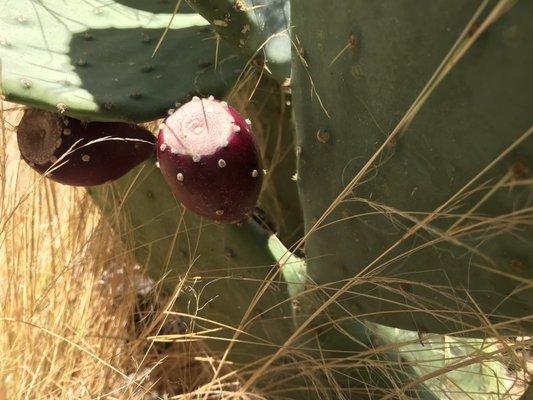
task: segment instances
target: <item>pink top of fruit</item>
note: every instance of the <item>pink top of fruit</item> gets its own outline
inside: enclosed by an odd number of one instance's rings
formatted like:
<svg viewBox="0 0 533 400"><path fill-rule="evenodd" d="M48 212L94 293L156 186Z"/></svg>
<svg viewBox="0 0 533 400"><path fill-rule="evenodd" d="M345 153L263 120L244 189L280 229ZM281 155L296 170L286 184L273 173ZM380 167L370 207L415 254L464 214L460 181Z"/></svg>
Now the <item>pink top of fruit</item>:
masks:
<svg viewBox="0 0 533 400"><path fill-rule="evenodd" d="M182 106L166 119L159 132L164 136L160 141L170 148L171 152L177 154L188 154L192 156L207 156L213 154L220 148L228 145L231 135L241 130L236 123L226 103L216 100L212 96L207 99L201 99L195 96L192 101Z"/></svg>

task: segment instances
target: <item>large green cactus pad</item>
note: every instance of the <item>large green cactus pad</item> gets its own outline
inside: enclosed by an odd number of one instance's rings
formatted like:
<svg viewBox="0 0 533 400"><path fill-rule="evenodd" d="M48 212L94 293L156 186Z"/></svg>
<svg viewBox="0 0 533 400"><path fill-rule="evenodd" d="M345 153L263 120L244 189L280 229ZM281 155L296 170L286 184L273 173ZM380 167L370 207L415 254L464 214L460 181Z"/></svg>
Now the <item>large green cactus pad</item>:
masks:
<svg viewBox="0 0 533 400"><path fill-rule="evenodd" d="M291 44L288 32L290 20L290 0L188 0L191 5L214 25L218 33L246 57L260 57L264 62L266 67L278 81L283 82L290 76L291 62Z"/></svg>
<svg viewBox="0 0 533 400"><path fill-rule="evenodd" d="M408 125L385 148L329 216L305 241L309 275L321 288L321 293L331 300L341 315L352 313L391 326L420 331L475 335L494 334L487 324L500 333L525 334L533 333L533 272L531 167L533 159L531 132L533 95L531 66L533 59L529 38L533 35L532 1L513 2L491 2L464 34L463 46L471 36L475 39L472 46L434 89ZM293 39L299 50L293 52L293 82L294 112L300 153L298 175L307 233L384 142L442 62L482 2L397 0L376 2L349 0L332 2L295 0L292 4ZM477 33L494 10L498 16L478 38ZM430 218L421 229L415 223ZM490 165L474 182L470 181ZM344 295L337 291L344 286Z"/></svg>
<svg viewBox="0 0 533 400"><path fill-rule="evenodd" d="M231 86L244 64L224 43L218 49L217 71L214 66L217 44L214 35L207 21L197 14L182 12L175 15L162 43L153 57L157 44L171 20L174 7L173 2L165 2L140 9L140 2L131 0L111 1L88 1L77 0L65 2L50 0L0 0L0 35L1 91L8 100L47 109L63 111L79 119L105 120L145 121L163 116L169 108L197 93L205 95L221 95Z"/></svg>

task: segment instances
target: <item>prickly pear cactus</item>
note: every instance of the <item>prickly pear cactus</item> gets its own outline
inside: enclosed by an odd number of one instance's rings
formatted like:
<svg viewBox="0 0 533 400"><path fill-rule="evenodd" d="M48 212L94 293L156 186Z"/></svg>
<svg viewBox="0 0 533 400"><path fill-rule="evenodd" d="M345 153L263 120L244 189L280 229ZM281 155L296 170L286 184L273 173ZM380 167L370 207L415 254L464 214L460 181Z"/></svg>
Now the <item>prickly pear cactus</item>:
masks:
<svg viewBox="0 0 533 400"><path fill-rule="evenodd" d="M152 160L110 185L88 189L120 235L135 251L137 259L156 281L165 276L164 283L170 291L180 288L175 310L183 314L189 328L188 333L200 332L197 337L205 339L211 350L220 356L228 349L228 342L236 333L231 328L240 330L236 344L232 346L227 359L252 373L261 357L270 356L284 343L293 331L293 321L305 320L310 308L310 297L301 295L306 287L306 265L299 259L291 255L276 237L267 235L264 228L251 219L241 226L213 223L184 210L174 198ZM287 391L289 398L334 398L337 393L320 370L309 375L323 384L310 386L307 376L316 366L314 361L291 361L291 357L301 352L300 346L315 359L336 360L335 376L339 383L346 384L342 392L358 399L381 399L398 387L409 386L405 392L426 400L444 399L444 384L453 378L462 390L480 394L491 393L503 386L498 377L475 373L475 369L484 365L473 364L467 372L452 372L432 381L412 384L416 379L445 367L447 361L453 362L456 358L441 352L438 337L425 338L421 345L417 333L359 321L347 321L320 329L317 338L322 342L316 347L313 330L302 336L300 342L287 351L287 357L276 364L283 367L270 369L254 385L271 387L277 379L284 383L275 390ZM247 310L276 263L283 265L282 274L276 277L246 319ZM368 364L358 365L350 361L350 356L355 359L368 352ZM485 368L503 368L495 363Z"/></svg>
<svg viewBox="0 0 533 400"><path fill-rule="evenodd" d="M67 2L19 0L15 1L0 0L0 30L1 92L8 100L51 110L56 110L79 119L120 121L144 121L161 117L178 102L186 101L194 94L208 94L221 95L229 89L245 64L224 43L218 44L209 23L197 14L183 11L173 16L174 4L160 3L147 6L133 0L99 1L88 2L77 0Z"/></svg>
<svg viewBox="0 0 533 400"><path fill-rule="evenodd" d="M495 333L532 334L533 231L530 224L531 202L530 166L533 160L532 117L529 104L533 104L530 43L533 27L528 18L533 12L533 2L470 2L445 0L423 3L413 0L374 2L351 0L327 2L316 0L294 0L291 9L294 44L292 77L295 120L299 150L298 181L307 233L305 244L309 275L337 315L352 313L390 326L429 332L481 336Z"/></svg>
<svg viewBox="0 0 533 400"><path fill-rule="evenodd" d="M228 101L252 121L252 128L258 140L264 167L267 171L263 178L263 186L259 201L259 208L264 211L264 216L268 224L278 237L287 247L291 247L303 234L303 219L296 181L296 162L294 130L291 115L291 97L286 88L272 80L262 79L257 86L254 78L245 89L243 93L254 93L251 97L240 92L233 91Z"/></svg>
<svg viewBox="0 0 533 400"><path fill-rule="evenodd" d="M291 59L291 44L289 36L290 12L290 0L189 0L190 5L211 22L220 36L230 42L246 59L257 59L259 66L264 67L278 82L283 82L290 77Z"/></svg>
<svg viewBox="0 0 533 400"><path fill-rule="evenodd" d="M230 361L247 380L245 388L258 385L286 398L449 399L450 383L470 399L499 392L508 382L501 383L502 367L487 356L483 340L454 339L425 332L476 336L533 332L530 210L531 117L523 105L533 103L527 36L533 33L527 17L533 10L530 2L438 0L425 4L412 0L381 1L341 0L330 3L312 0L286 0L190 0L191 5L213 24L216 33L230 42L246 59L240 59L223 45L203 18L185 9L172 18L174 3L119 0L104 2L0 1L0 55L2 63L2 93L9 99L89 120L140 121L163 117L176 101L225 92L250 58L285 86L269 90L262 79L254 80L251 101L272 126L264 131L262 154L267 168L279 169L264 176L262 199L268 224L256 217L237 225L219 224L190 213L173 196L153 157L113 183L88 189L104 215L153 278L178 295L176 309L183 316L194 339L205 339L218 358ZM298 169L294 175L292 158L283 155L293 150L287 110L291 103L288 92L291 42L285 34L293 13L292 85ZM300 206L294 195L296 180L304 213L306 264L286 249L301 229ZM286 244L269 232L267 225L277 227ZM469 360L464 368L455 368L456 357ZM180 170L171 172L179 183L186 178ZM214 169L229 167L224 158ZM244 82L258 76L243 73ZM169 29L159 48L158 43L168 25Z"/></svg>

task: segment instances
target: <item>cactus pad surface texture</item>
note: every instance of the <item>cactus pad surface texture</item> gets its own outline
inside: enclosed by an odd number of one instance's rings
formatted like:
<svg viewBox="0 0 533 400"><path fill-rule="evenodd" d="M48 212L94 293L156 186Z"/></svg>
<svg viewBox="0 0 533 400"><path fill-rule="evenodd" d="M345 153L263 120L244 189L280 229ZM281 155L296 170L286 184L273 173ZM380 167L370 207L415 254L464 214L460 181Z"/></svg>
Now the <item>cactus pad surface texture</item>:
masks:
<svg viewBox="0 0 533 400"><path fill-rule="evenodd" d="M531 105L533 101L531 64L533 60L531 49L533 2L523 1L435 1L423 3L411 0L369 2L354 0L327 2L317 0L293 0L291 9L294 42L292 80L298 152L298 181L307 233L305 247L309 273L324 301L337 316L354 314L386 325L415 331L477 336L501 334L521 335L533 333L533 248L531 170L533 151Z"/></svg>
<svg viewBox="0 0 533 400"><path fill-rule="evenodd" d="M212 23L219 34L230 43L246 58L257 58L261 66L264 64L273 77L280 82L284 82L290 76L291 60L291 44L289 36L290 12L290 0L190 0L191 6Z"/></svg>
<svg viewBox="0 0 533 400"><path fill-rule="evenodd" d="M1 91L8 100L51 110L58 110L78 119L138 122L161 117L178 102L188 100L193 94L208 95L222 95L231 86L244 64L223 42L218 44L213 31L206 20L187 8L173 16L174 2L143 2L131 0L100 1L0 0L0 31ZM157 43L168 28L160 47Z"/></svg>
<svg viewBox="0 0 533 400"><path fill-rule="evenodd" d="M165 288L171 292L182 286L177 301L176 309L188 316L187 321L192 332L206 330L205 340L215 352L222 352L235 332L231 328L238 329L242 321L242 344L237 345L228 357L237 362L254 360L275 350L288 336L293 326L292 320L293 312L287 299L289 291L294 293L303 284L304 274L300 260L290 255L274 235L270 235L254 221L250 220L240 225L218 224L186 210L177 202L156 165L154 157L110 185L88 188L89 192L108 220L124 241L134 249L136 258L154 280L158 281L164 278ZM289 280L288 284L284 283L280 276L276 277L265 294L254 307L250 315L245 318L248 309L257 292L267 278L277 271L276 264L282 259L286 261L286 276Z"/></svg>

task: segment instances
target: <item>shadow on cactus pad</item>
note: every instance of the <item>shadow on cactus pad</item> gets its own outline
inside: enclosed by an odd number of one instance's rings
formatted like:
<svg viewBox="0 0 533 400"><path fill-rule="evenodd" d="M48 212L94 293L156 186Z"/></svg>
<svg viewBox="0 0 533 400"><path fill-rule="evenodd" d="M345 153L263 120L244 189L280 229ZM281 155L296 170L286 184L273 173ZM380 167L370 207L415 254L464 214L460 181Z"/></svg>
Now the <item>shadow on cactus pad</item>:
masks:
<svg viewBox="0 0 533 400"><path fill-rule="evenodd" d="M136 9L150 12L155 14L160 13L172 13L176 5L177 1L173 0L158 0L154 1L138 0L116 0L116 2L125 6ZM185 1L182 1L178 10L178 13L194 13L195 11L191 9Z"/></svg>

